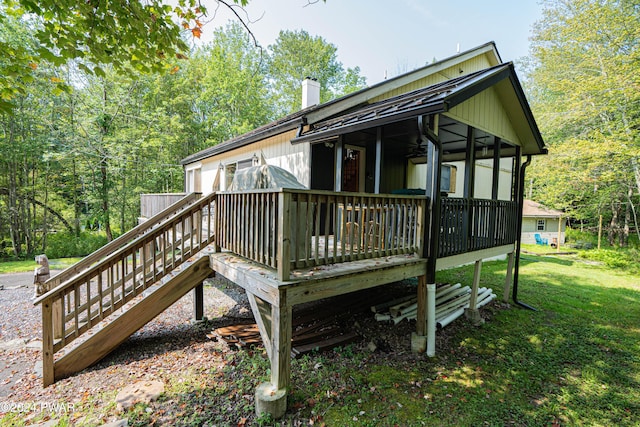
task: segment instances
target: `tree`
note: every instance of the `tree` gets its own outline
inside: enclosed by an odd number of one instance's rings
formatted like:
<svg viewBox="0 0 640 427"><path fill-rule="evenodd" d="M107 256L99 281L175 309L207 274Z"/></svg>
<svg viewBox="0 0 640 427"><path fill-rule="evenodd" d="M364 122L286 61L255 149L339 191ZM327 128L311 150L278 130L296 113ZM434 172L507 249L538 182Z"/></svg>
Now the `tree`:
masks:
<svg viewBox="0 0 640 427"><path fill-rule="evenodd" d="M342 63L337 60L337 47L318 36L312 36L304 30L299 31L281 31L275 43L269 47L269 56L268 73L271 79L271 91L278 114L283 115L291 113L300 109L301 101L301 83L307 76L319 80L321 86L320 101L325 102L366 86L366 79L359 75L359 68L349 69L345 72Z"/></svg>
<svg viewBox="0 0 640 427"><path fill-rule="evenodd" d="M533 33L527 85L531 95L533 107L550 150L550 156L534 163L532 171L536 184L536 198L553 206L564 208L577 218L592 223L603 213L609 224L610 243L626 244L631 223L636 215L636 208L640 200L640 28L640 8L632 0L549 0Z"/></svg>
<svg viewBox="0 0 640 427"><path fill-rule="evenodd" d="M237 23L229 23L226 28L215 31L213 42L196 53L190 69L199 68L202 74L201 90L197 100L198 110L207 126L207 147L249 131L274 119L273 109L269 106L267 96L267 79L264 55L262 49L254 45L242 27Z"/></svg>
<svg viewBox="0 0 640 427"><path fill-rule="evenodd" d="M35 29L35 35L39 42L37 46L10 43L3 37L0 41L0 111L8 111L17 95L26 93L26 86L33 80L33 71L45 61L59 66L71 60L78 60L80 65L86 72L104 76L104 66L109 63L116 71L125 73L176 70L178 60L185 59L189 49L180 33L187 32L199 39L207 9L198 0L180 0L173 6L161 0L104 1L94 0L81 1L73 0L0 0L0 26L4 28L16 25ZM246 5L249 0L232 0L233 4ZM69 88L60 81L60 90ZM221 1L225 6L230 7L229 3Z"/></svg>

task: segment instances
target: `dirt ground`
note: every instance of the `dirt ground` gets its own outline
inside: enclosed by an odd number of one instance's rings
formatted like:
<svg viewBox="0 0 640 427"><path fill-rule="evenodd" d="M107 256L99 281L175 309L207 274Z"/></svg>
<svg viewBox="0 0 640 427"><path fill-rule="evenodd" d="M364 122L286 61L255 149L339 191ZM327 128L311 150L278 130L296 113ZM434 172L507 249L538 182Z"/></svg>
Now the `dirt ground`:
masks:
<svg viewBox="0 0 640 427"><path fill-rule="evenodd" d="M0 293L0 411L0 418L7 404L36 404L41 405L24 413L27 424L56 419L56 412L46 413L48 403L63 402L76 408L82 408L82 414L90 413L92 426L113 422L119 419L113 414L114 400L118 391L137 381L158 380L168 382L180 376L180 372L195 367L216 367L224 363L225 355L234 350L220 340L211 338L212 330L219 327L252 321L253 316L243 290L222 278L209 279L204 287L206 323L192 323L193 310L192 295L188 294L137 332L99 363L75 375L43 389L38 367L41 363L41 310L32 303L33 291L32 274L0 275L0 285L4 285ZM383 349L405 349L407 357L414 357L410 351L410 335L416 326L406 321L392 328L374 321L372 312L356 314L348 321L361 338L357 346L365 349L372 339ZM384 293L383 297L391 298L405 292L416 291L413 284L401 282L374 290ZM439 333L438 346L445 344L446 336ZM95 401L97 395L106 396L105 401Z"/></svg>
<svg viewBox="0 0 640 427"><path fill-rule="evenodd" d="M73 405L81 405L84 397L88 397L98 391L116 391L137 380L158 377L163 370L179 370L186 364L198 363L216 365L220 357L211 348L215 343L207 337L212 328L253 318L243 290L225 280L214 279L205 285L205 315L215 321L196 325L192 321L193 312L192 295L188 294L133 335L123 344L99 363L77 375L60 381L45 389L41 383L41 310L32 303L34 294L32 273L0 274L0 372L0 417L7 404L28 403L44 404L63 401ZM29 416L39 418L36 413L26 413L28 422ZM105 417L104 422L114 421Z"/></svg>

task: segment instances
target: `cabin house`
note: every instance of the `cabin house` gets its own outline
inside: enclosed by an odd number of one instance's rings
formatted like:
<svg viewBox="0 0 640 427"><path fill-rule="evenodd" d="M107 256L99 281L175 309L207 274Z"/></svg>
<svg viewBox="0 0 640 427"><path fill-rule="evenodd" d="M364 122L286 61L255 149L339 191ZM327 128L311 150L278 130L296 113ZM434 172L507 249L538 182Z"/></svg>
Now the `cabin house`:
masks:
<svg viewBox="0 0 640 427"><path fill-rule="evenodd" d="M212 273L221 274L245 289L271 363L271 380L256 389L256 411L284 415L290 374L292 306L411 278L418 277L416 330L412 337L412 350L435 356L435 274L439 270L475 262L475 270L468 319L481 320L476 301L483 259L506 255L509 261L505 284L505 299L512 284L516 293L524 174L532 156L546 153L545 146L511 62L502 61L493 42L320 105L317 81L304 81L304 109L183 159L186 195L160 212L149 212L147 220L106 247L47 282L50 290L36 301L43 309L43 360L45 385L78 371L105 356L116 345L187 292L193 291L196 317L202 317L202 280ZM299 186L234 190L231 186L237 173L258 166L283 168L299 182Z"/></svg>
<svg viewBox="0 0 640 427"><path fill-rule="evenodd" d="M525 199L523 202L523 211L521 241L527 244L547 244L556 247L565 243L565 237L566 221L563 221L563 212L549 208L539 203Z"/></svg>

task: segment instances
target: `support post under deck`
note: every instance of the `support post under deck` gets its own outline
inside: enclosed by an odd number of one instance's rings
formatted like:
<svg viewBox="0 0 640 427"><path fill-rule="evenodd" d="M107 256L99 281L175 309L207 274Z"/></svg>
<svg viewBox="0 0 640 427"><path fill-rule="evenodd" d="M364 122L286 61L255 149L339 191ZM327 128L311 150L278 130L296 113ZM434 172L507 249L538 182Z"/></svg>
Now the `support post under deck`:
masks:
<svg viewBox="0 0 640 427"><path fill-rule="evenodd" d="M201 284L197 285L193 290L193 300L194 316L193 320L197 322L204 320L204 286L202 282Z"/></svg>
<svg viewBox="0 0 640 427"><path fill-rule="evenodd" d="M477 326L483 324L484 320L481 316L477 307L477 301L480 278L481 277L482 259L475 261L474 275L472 288L470 297L469 308L465 310L465 315L473 324Z"/></svg>
<svg viewBox="0 0 640 427"><path fill-rule="evenodd" d="M411 350L417 353L422 353L426 351L427 356L431 357L435 356L435 335L436 331L435 308L435 283L427 284L427 279L426 275L418 276L417 305L417 317L416 332L412 334L411 341Z"/></svg>
<svg viewBox="0 0 640 427"><path fill-rule="evenodd" d="M289 386L291 358L292 314L292 306L287 302L286 291L281 291L277 302L270 303L270 314L260 307L261 302L264 306L266 302L251 294L250 300L253 300L251 305L259 327L271 363L271 375L270 382L260 384L257 388L255 394L255 409L258 416L264 413L268 413L275 419L281 418L285 414L287 406L286 398Z"/></svg>

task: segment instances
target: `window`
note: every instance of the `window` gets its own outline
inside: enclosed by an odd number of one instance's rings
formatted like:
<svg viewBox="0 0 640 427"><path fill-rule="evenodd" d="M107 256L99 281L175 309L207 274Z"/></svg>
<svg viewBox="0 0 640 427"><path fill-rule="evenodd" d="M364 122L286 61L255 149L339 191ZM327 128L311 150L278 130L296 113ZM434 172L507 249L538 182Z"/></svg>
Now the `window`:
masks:
<svg viewBox="0 0 640 427"><path fill-rule="evenodd" d="M242 160L237 162L237 170L239 170L251 167L252 165L253 167L253 160L251 159L245 159L247 160Z"/></svg>
<svg viewBox="0 0 640 427"><path fill-rule="evenodd" d="M545 231L546 229L546 220L542 219L538 219L537 222L537 231Z"/></svg>
<svg viewBox="0 0 640 427"><path fill-rule="evenodd" d="M185 187L186 192L201 192L201 169L198 165L198 167L191 168L186 170L186 189Z"/></svg>

